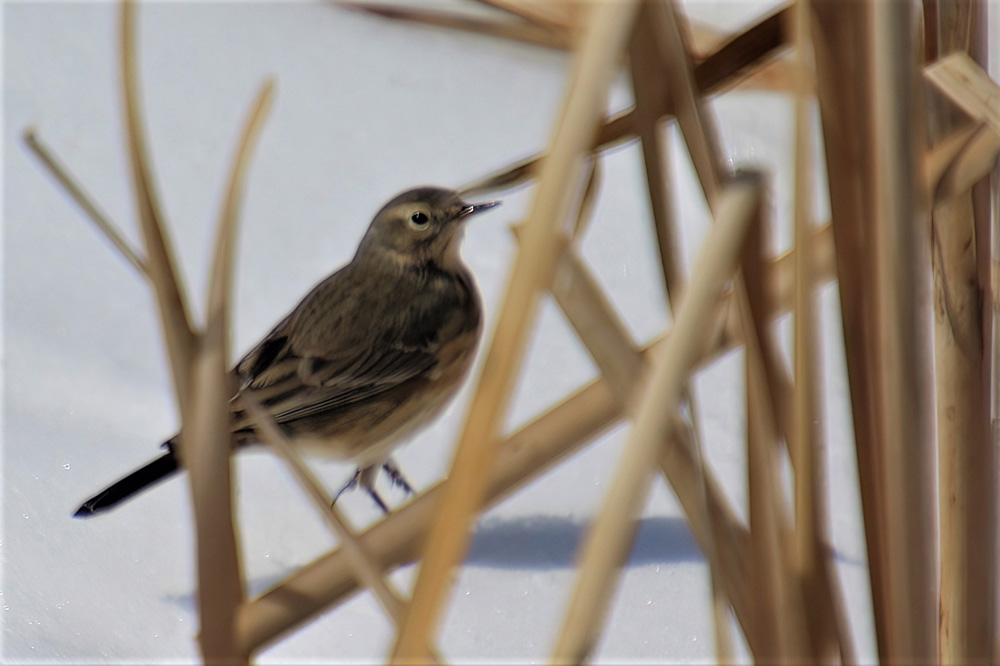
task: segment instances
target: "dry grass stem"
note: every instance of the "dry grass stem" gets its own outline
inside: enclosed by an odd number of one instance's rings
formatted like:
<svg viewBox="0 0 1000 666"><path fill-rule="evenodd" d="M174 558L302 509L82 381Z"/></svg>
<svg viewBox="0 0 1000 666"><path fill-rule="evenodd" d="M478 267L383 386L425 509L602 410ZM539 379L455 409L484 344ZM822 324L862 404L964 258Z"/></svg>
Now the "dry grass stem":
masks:
<svg viewBox="0 0 1000 666"><path fill-rule="evenodd" d="M942 202L969 190L995 169L1000 158L1000 135L984 125L978 129L954 159L947 164L933 190L935 202Z"/></svg>
<svg viewBox="0 0 1000 666"><path fill-rule="evenodd" d="M661 83L664 75L657 54L654 34L649 21L638 21L630 47L630 66L635 99L635 120L637 132L640 139L650 205L658 246L660 262L669 302L675 307L679 304L680 292L684 279L674 218L670 182L669 162L664 141L667 135L661 135L659 128L661 112L667 105L667 90Z"/></svg>
<svg viewBox="0 0 1000 666"><path fill-rule="evenodd" d="M376 560L336 508L331 497L323 490L322 486L269 415L252 398L243 400L254 420L256 429L263 439L288 466L294 477L339 539L346 559L358 581L371 590L391 621L398 627L402 621L404 610L402 598L391 581L384 579Z"/></svg>
<svg viewBox="0 0 1000 666"><path fill-rule="evenodd" d="M660 110L667 107L668 91L661 83L665 75L657 49L657 36L652 20L637 22L630 46L630 64L635 100L635 120L642 149L647 187L666 295L672 310L677 310L681 301L684 278L671 193L667 139L671 135L659 133ZM728 609L729 605L723 590L727 585L719 580L723 574L712 529L706 529L700 542L709 564L712 592L713 623L717 658L722 663L732 663L734 656ZM689 447L698 489L698 504L690 508L697 512L701 522L707 525L711 524L700 440L697 430L697 407L687 386L682 399L690 406L691 422Z"/></svg>
<svg viewBox="0 0 1000 666"><path fill-rule="evenodd" d="M550 285L558 255L558 225L566 219L575 189L582 181L587 153L599 124L619 53L630 28L636 7L632 2L594 5L581 46L574 60L574 74L559 125L555 131L549 156L542 167L537 195L531 207L525 229L525 241L518 254L498 318L498 326L485 358L480 382L472 401L439 510L426 548L406 620L400 632L393 653L393 662L423 660L434 635L445 593L451 589L451 573L466 550L469 527L486 496L488 475L496 454L499 423L507 410L511 390L537 309L540 290Z"/></svg>
<svg viewBox="0 0 1000 666"><path fill-rule="evenodd" d="M928 233L930 200L921 170L926 133L914 7L903 3L874 3L871 10L874 40L872 85L869 109L873 132L870 167L874 185L873 201L875 278L874 319L874 366L878 383L881 456L885 466L879 479L884 495L886 516L884 537L889 566L872 584L885 587L889 623L886 628L886 655L892 659L930 663L938 659L938 606L937 515L935 497L936 474L933 420L933 382L931 329L930 248ZM891 470L908 470L905 475Z"/></svg>
<svg viewBox="0 0 1000 666"><path fill-rule="evenodd" d="M495 8L534 24L540 25L555 31L567 31L573 29L580 15L586 8L573 1L539 3L532 0L474 0L482 4Z"/></svg>
<svg viewBox="0 0 1000 666"><path fill-rule="evenodd" d="M200 640L205 661L213 663L247 659L238 652L236 640L236 615L245 595L239 559L232 504L230 442L231 416L229 402L236 389L229 368L229 338L236 227L251 153L255 145L273 97L273 81L263 85L252 107L236 150L219 220L208 295L207 318L204 334L198 337L190 408L191 420L183 422L181 430L185 465L188 469L195 519L198 566L198 602L201 621Z"/></svg>
<svg viewBox="0 0 1000 666"><path fill-rule="evenodd" d="M645 4L646 15L652 34L653 47L658 52L661 66L666 79L669 101L685 140L694 166L710 209L715 213L715 205L724 172L713 125L708 117L702 112L698 89L674 3L657 1Z"/></svg>
<svg viewBox="0 0 1000 666"><path fill-rule="evenodd" d="M35 128L28 128L22 136L25 143L46 167L50 173L97 227L141 276L148 280L150 275L145 261L118 230L118 228L100 208L72 175L61 161L38 137Z"/></svg>
<svg viewBox="0 0 1000 666"><path fill-rule="evenodd" d="M648 493L659 452L672 415L679 406L688 375L704 345L703 332L714 313L725 282L729 279L745 237L750 216L747 211L754 211L759 195L759 183L743 180L730 185L719 203L719 213L693 271L688 297L681 306L672 331L660 353L638 407L636 420L606 499L584 543L576 585L553 654L553 661L577 663L587 658L600 634L600 628L617 581L617 571L625 561L633 540L636 517Z"/></svg>
<svg viewBox="0 0 1000 666"><path fill-rule="evenodd" d="M534 45L557 49L569 49L568 34L547 29L542 26L522 21L515 22L491 20L428 9L405 7L396 5L362 2L337 2L343 7L362 11L388 18L459 30L477 34L508 39Z"/></svg>
<svg viewBox="0 0 1000 666"><path fill-rule="evenodd" d="M782 10L763 19L746 30L735 36L694 67L693 76L699 90L703 95L716 94L735 84L761 63L778 51L785 43L785 30L783 26L787 10ZM520 161L497 172L463 186L459 191L470 196L516 187L536 177L544 155L538 155ZM603 151L633 138L637 132L635 124L635 110L626 110L606 120L597 135L594 145L594 151ZM672 115L664 108L660 113L661 120L668 120Z"/></svg>
<svg viewBox="0 0 1000 666"><path fill-rule="evenodd" d="M988 268L980 275L979 246L990 234L988 225L977 225L973 194L970 188L933 206L931 255L934 281L934 342L936 366L940 549L940 662L989 664L996 614L996 489L994 471L996 463L988 417L990 400L989 361L984 340L984 320L980 304L988 279ZM931 141L963 134L970 127L965 115L973 116L971 138L988 128L995 137L1000 111L988 107L1000 103L1000 90L969 57L974 3L939 3L935 5L936 30L927 25L928 41L938 47L932 56L948 56L925 69L925 77L939 94L928 96L928 123ZM968 140L962 147L962 154L971 149Z"/></svg>
<svg viewBox="0 0 1000 666"><path fill-rule="evenodd" d="M178 406L184 420L189 406L186 397L190 395L192 362L195 354L196 342L186 299L177 276L173 251L166 237L165 221L153 183L152 170L145 139L139 98L138 76L134 32L134 0L125 0L122 5L121 31L121 67L126 135L129 159L140 224L145 246L146 262L159 309Z"/></svg>
<svg viewBox="0 0 1000 666"><path fill-rule="evenodd" d="M797 78L795 108L796 122L794 184L794 221L796 289L795 299L793 429L788 445L795 452L794 523L795 554L794 569L802 587L812 658L818 663L831 663L839 656L846 665L856 662L848 621L843 612L842 596L829 543L826 458L823 425L818 325L815 300L814 251L811 245L815 238L812 214L814 199L813 185L814 165L811 104L815 83L812 71L812 44L809 26L809 0L801 0L793 13L797 46Z"/></svg>
<svg viewBox="0 0 1000 666"><path fill-rule="evenodd" d="M1000 135L1000 84L992 80L984 70L963 51L944 58L927 68L925 76L956 105L974 119L983 121Z"/></svg>

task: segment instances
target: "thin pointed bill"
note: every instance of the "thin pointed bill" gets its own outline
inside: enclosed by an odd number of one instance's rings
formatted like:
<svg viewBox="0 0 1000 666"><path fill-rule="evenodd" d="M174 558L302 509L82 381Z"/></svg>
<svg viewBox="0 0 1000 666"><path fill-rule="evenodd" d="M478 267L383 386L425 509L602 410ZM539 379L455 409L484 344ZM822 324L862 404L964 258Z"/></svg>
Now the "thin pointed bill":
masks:
<svg viewBox="0 0 1000 666"><path fill-rule="evenodd" d="M462 209L459 215L460 218L464 218L469 216L502 204L500 200L494 200L486 202L468 205Z"/></svg>

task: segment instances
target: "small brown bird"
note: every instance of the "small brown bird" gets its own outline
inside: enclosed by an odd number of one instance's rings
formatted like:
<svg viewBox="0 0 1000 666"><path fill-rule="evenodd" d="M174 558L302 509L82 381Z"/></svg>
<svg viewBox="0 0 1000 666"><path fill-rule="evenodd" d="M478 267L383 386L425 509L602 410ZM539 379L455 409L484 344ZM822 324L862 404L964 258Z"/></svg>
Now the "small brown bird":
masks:
<svg viewBox="0 0 1000 666"><path fill-rule="evenodd" d="M481 302L474 280L458 251L468 217L499 204L495 201L469 205L451 190L425 187L406 191L385 204L372 221L352 260L313 288L298 305L237 364L233 371L239 388L232 400L232 444L239 448L259 442L252 420L241 408L240 396L248 394L264 408L295 444L327 456L354 461L359 466L354 478L338 495L359 482L385 512L389 510L372 485L380 468L385 469L395 483L412 492L389 456L393 449L443 410L469 371L482 330ZM179 470L176 435L163 445L169 452L118 481L83 504L74 515L83 518L108 509Z"/></svg>

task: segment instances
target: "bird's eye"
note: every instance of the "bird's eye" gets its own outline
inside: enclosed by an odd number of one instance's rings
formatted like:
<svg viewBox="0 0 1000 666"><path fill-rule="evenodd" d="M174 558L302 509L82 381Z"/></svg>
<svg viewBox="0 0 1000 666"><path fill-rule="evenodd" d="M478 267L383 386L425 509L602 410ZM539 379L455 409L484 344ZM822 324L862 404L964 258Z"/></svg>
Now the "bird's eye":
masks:
<svg viewBox="0 0 1000 666"><path fill-rule="evenodd" d="M419 211L412 214L409 220L412 226L416 228L421 229L425 228L429 222L428 216L424 213Z"/></svg>

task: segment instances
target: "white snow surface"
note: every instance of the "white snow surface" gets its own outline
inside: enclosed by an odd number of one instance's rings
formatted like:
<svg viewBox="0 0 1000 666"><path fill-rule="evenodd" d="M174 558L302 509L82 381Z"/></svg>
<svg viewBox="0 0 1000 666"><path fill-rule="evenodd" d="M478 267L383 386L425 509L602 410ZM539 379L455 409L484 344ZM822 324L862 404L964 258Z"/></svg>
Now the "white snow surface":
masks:
<svg viewBox="0 0 1000 666"><path fill-rule="evenodd" d="M4 136L3 313L2 599L3 659L8 663L190 663L198 658L192 534L186 479L179 476L106 515L83 521L69 517L82 500L159 453L158 444L174 433L178 419L151 291L50 179L20 140L22 129L33 125L137 246L139 241L124 149L117 58L118 11L114 2L4 4L3 9ZM277 98L252 164L240 230L233 337L235 354L247 349L317 281L349 259L373 212L396 192L422 183L456 187L545 147L566 90L571 61L564 53L347 12L329 3L157 3L139 6L139 42L143 98L157 183L188 293L200 320L214 230L231 155L250 102L266 75L278 80ZM452 593L439 648L451 663L539 662L548 658L572 588L578 547L607 490L628 431L624 424L484 515ZM706 566L669 488L658 479L641 519L639 534L594 658L596 662L693 663L714 659ZM646 342L668 324L644 189L641 154L633 142L605 156L600 201L580 249L639 341ZM249 591L258 594L336 543L279 461L265 451L237 457L239 531ZM829 285L822 300L831 522L840 576L863 663L874 660L867 577L835 286ZM772 173L776 250L790 243L792 103L785 95L743 92L724 96L711 105L732 164L760 166ZM392 628L370 595L362 593L259 653L260 663L363 663L382 661L391 647ZM554 303L545 299L507 423L514 428L596 376L596 369ZM697 377L695 392L708 461L740 512L745 513L743 354L736 351ZM524 187L469 227L463 251L485 294L488 340L516 249L507 226L523 217L534 190ZM445 415L396 454L415 487L426 488L446 473L469 395L470 382ZM688 268L710 221L679 136L671 131L674 187ZM691 2L691 13L731 29L771 9L768 4ZM340 504L358 528L380 517L368 497L352 492ZM329 488L339 487L354 470L347 464L309 459ZM631 103L626 78L619 79L608 105L613 111ZM407 566L393 580L409 591L416 569ZM826 201L819 201L816 219L828 217ZM394 505L406 499L382 486Z"/></svg>

